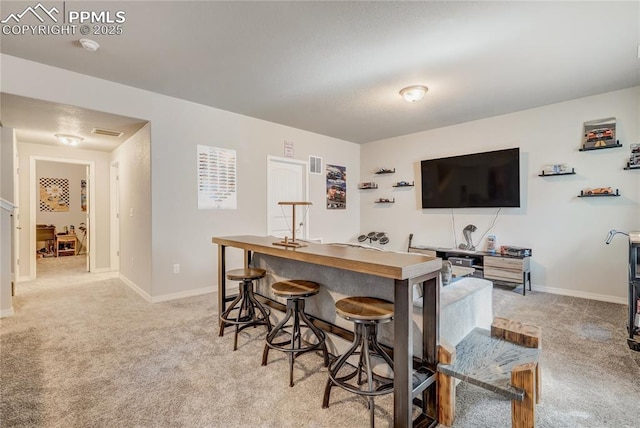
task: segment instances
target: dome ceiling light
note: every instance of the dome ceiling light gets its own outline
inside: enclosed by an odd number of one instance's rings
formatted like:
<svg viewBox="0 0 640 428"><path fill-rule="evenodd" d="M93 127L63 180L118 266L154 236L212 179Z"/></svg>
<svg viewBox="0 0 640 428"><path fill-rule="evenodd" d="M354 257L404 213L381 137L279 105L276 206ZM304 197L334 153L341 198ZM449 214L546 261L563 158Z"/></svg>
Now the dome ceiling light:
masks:
<svg viewBox="0 0 640 428"><path fill-rule="evenodd" d="M412 86L406 87L400 90L400 95L408 102L416 102L422 99L425 95L428 90L427 86L419 85L414 85Z"/></svg>
<svg viewBox="0 0 640 428"><path fill-rule="evenodd" d="M70 146L76 146L80 144L84 139L84 138L77 136L70 135L64 134L55 134L55 136L62 144Z"/></svg>

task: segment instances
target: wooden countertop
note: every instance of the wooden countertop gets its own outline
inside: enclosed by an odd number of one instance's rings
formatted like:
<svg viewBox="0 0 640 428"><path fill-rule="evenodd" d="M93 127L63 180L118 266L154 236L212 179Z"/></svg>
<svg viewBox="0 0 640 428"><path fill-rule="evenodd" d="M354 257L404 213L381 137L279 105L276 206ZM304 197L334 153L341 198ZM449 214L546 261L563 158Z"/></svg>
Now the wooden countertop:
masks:
<svg viewBox="0 0 640 428"><path fill-rule="evenodd" d="M418 277L439 270L442 265L441 259L424 255L410 254L382 251L340 244L326 244L308 243L307 247L290 248L273 245L274 242L279 242L280 238L268 236L258 236L244 235L239 236L215 237L211 240L215 244L238 248L263 254L348 270L388 278L400 280Z"/></svg>

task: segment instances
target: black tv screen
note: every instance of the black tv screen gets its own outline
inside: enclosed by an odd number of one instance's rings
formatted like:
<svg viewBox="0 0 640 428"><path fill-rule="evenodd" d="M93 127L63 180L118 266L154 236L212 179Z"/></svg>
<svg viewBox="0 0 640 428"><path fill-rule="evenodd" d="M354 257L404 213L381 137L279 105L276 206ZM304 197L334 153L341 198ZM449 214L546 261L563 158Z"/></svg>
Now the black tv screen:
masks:
<svg viewBox="0 0 640 428"><path fill-rule="evenodd" d="M423 160L421 164L422 208L462 208L485 207L520 207L520 193L519 148L501 150L436 159Z"/></svg>

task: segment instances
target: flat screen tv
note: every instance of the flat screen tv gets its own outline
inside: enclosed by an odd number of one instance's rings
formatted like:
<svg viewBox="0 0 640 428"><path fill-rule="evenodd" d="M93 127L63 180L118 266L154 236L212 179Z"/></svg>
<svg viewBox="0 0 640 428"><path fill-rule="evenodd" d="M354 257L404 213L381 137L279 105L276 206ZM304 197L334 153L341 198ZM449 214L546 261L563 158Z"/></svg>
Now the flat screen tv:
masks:
<svg viewBox="0 0 640 428"><path fill-rule="evenodd" d="M520 195L519 148L501 150L428 160L422 160L421 165L422 208L463 208L486 207L520 207Z"/></svg>

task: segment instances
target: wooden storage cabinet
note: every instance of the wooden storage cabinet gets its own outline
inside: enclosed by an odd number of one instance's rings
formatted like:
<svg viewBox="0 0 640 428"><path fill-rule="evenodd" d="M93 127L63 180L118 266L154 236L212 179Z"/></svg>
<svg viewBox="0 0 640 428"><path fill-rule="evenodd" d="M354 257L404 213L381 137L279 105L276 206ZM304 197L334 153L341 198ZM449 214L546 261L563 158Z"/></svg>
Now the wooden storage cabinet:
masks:
<svg viewBox="0 0 640 428"><path fill-rule="evenodd" d="M484 256L484 278L521 284L525 284L527 275L530 270L530 257L521 258L515 258L488 256Z"/></svg>
<svg viewBox="0 0 640 428"><path fill-rule="evenodd" d="M77 242L76 235L56 235L56 257L70 255L76 255L77 247Z"/></svg>

